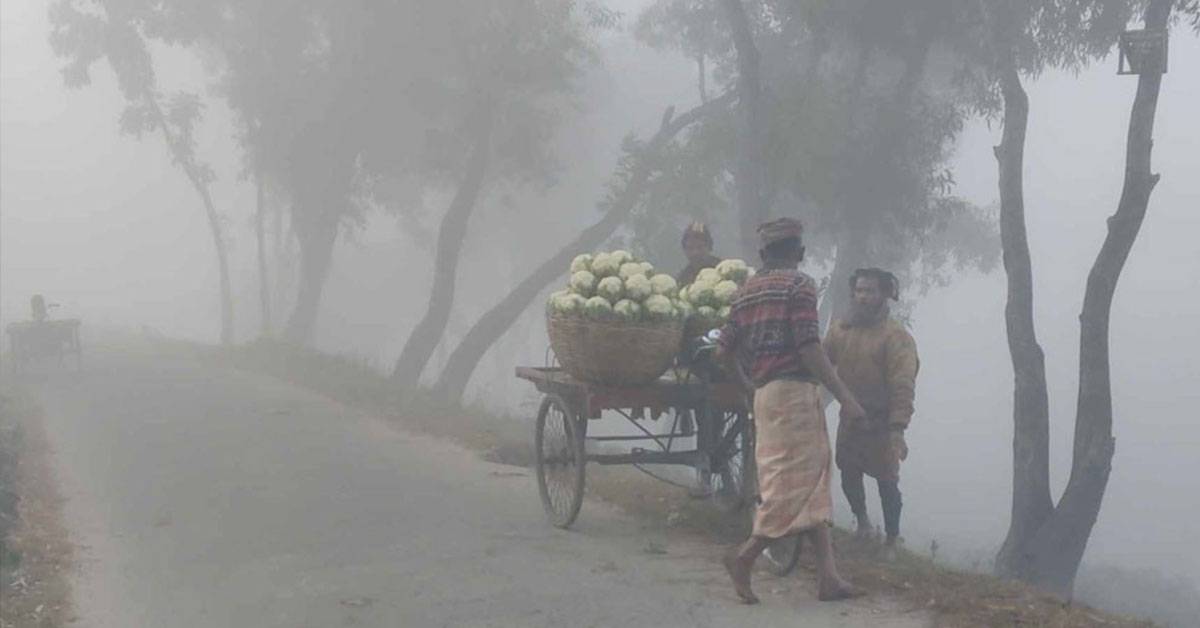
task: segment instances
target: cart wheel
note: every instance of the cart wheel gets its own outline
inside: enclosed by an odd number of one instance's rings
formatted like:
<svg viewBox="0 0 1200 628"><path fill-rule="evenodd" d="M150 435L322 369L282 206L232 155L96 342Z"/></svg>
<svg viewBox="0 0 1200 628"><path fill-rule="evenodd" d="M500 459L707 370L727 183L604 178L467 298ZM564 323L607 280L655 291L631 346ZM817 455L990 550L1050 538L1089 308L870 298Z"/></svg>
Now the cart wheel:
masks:
<svg viewBox="0 0 1200 628"><path fill-rule="evenodd" d="M801 535L793 535L773 541L764 552L768 569L773 574L780 577L784 577L790 574L797 566L803 545Z"/></svg>
<svg viewBox="0 0 1200 628"><path fill-rule="evenodd" d="M536 472L540 494L545 511L552 524L561 528L567 528L574 522L582 506L585 478L585 461L582 435L576 423L577 415L559 395L547 395L543 400L537 417L535 439Z"/></svg>

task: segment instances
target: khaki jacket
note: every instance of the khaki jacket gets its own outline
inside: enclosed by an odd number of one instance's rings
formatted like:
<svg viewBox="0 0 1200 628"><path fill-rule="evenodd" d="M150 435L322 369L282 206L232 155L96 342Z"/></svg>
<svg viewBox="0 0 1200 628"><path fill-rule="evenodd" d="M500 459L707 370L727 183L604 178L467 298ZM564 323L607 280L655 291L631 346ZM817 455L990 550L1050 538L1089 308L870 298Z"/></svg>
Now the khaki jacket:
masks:
<svg viewBox="0 0 1200 628"><path fill-rule="evenodd" d="M915 381L919 368L919 359L914 338L897 322L888 315L869 327L852 327L839 320L830 325L824 343L824 347L839 376L866 410L873 422L886 417L887 425L903 428L908 426L914 411Z"/></svg>

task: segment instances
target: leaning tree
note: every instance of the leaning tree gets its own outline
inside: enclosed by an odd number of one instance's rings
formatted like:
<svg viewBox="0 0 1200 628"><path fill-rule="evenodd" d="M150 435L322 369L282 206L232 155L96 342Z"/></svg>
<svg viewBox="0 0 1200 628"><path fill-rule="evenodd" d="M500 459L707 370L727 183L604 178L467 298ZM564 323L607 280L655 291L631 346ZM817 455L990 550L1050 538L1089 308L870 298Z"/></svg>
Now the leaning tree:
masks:
<svg viewBox="0 0 1200 628"><path fill-rule="evenodd" d="M652 46L681 52L697 60L698 115L675 118L690 121L688 126L663 125L671 134L627 155L624 172L639 174L619 180L612 201L601 204L603 229L592 230L560 251L537 270L475 324L452 355L438 383L439 390L460 397L479 359L546 287L563 272L571 256L614 240L647 254L677 249L678 223L695 217L725 222L737 231L740 244L748 223L761 219L761 203L810 216L816 231L835 235L814 238L813 252L820 263L830 261L833 251L845 251L843 222L862 232L863 255L851 261L847 255L835 273L856 261L898 266L926 283L944 280L947 265L986 266L995 257L989 235L994 228L986 217L950 193L952 179L944 167L962 122L963 106L959 100L942 96L952 85L951 76L926 77L920 18L930 11L922 4L908 8L902 21L880 16L866 26L890 33L886 48L865 50L874 33L853 31L864 27L840 14L828 16L826 3L803 3L803 11L786 2L749 2L735 6L688 0L659 0L640 17L636 34ZM761 102L752 112L742 105L741 96L753 90L738 75L748 65L737 55L754 51L736 49L731 27L744 16L760 59ZM874 196L852 196L873 176L885 175L894 185L874 185ZM754 124L767 126L752 146L741 140ZM909 64L895 64L893 52L914 50ZM875 138L881 126L891 130L886 142ZM843 210L848 198L858 201L853 210ZM859 212L874 219L850 221ZM740 183L756 188L739 194ZM745 159L754 159L753 167L744 169ZM848 99L858 103L851 114Z"/></svg>
<svg viewBox="0 0 1200 628"><path fill-rule="evenodd" d="M610 19L610 14L592 4L573 0L463 0L439 3L436 14L449 17L440 44L449 48L445 57L453 61L441 72L418 84L409 77L395 77L404 88L393 91L383 90L377 104L411 111L414 101L428 109L430 124L407 144L397 141L386 128L365 155L364 166L373 171L381 163L383 175L415 177L419 186L430 191L453 191L437 230L430 290L423 315L411 330L393 369L392 379L402 386L415 386L443 337L454 306L458 269L471 217L488 182L530 180L554 168L548 146L558 121L568 109L575 81L592 54L588 31ZM395 39L379 39L384 49L376 57L397 58ZM412 156L413 145L423 150ZM415 58L422 64L428 53Z"/></svg>
<svg viewBox="0 0 1200 628"><path fill-rule="evenodd" d="M95 62L106 61L115 74L118 86L126 101L126 106L120 117L120 128L123 133L140 138L148 134L160 133L172 160L184 173L199 197L208 223L218 264L220 304L220 337L222 344L232 344L234 336L233 301L227 250L221 217L211 199L210 186L215 179L215 172L197 156L194 129L204 110L198 95L184 92L166 95L158 88L156 74L148 40L154 36L159 25L153 17L155 10L145 0L109 0L98 2L83 2L79 0L55 0L50 9L51 30L50 41L55 52L68 61L62 73L68 87L83 87L90 84L90 71Z"/></svg>

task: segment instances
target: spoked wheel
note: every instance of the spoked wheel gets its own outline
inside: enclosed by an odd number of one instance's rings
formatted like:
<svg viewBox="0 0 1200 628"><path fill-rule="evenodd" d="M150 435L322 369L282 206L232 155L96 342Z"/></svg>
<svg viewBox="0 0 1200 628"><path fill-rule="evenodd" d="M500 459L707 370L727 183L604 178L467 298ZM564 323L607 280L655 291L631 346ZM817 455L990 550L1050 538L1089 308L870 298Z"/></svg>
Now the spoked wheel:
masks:
<svg viewBox="0 0 1200 628"><path fill-rule="evenodd" d="M803 545L801 535L793 535L773 541L764 552L765 562L770 572L779 577L784 577L790 574L798 564Z"/></svg>
<svg viewBox="0 0 1200 628"><path fill-rule="evenodd" d="M716 432L717 439L711 457L714 462L711 477L713 492L718 504L729 512L736 512L743 509L748 509L753 505L755 492L754 481L753 433L750 421L746 415L733 412L725 412L719 418L719 428Z"/></svg>
<svg viewBox="0 0 1200 628"><path fill-rule="evenodd" d="M577 424L577 415L563 399L556 395L547 395L543 400L537 417L535 439L536 472L539 490L545 511L552 524L561 528L567 528L574 522L582 506L585 478L585 461L583 439Z"/></svg>

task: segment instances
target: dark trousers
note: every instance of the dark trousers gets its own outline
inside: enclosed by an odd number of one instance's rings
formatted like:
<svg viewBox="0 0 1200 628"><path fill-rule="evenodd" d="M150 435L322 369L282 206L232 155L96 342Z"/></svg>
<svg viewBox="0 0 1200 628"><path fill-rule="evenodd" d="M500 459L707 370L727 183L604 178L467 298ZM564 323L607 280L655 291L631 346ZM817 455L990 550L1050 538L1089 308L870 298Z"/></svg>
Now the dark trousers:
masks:
<svg viewBox="0 0 1200 628"><path fill-rule="evenodd" d="M902 504L902 496L897 482L877 481L878 487L883 512L885 531L888 538L895 538L899 536L899 527ZM864 474L860 471L850 471L843 469L841 473L841 480L843 491L855 516L861 520L867 513L864 479Z"/></svg>

